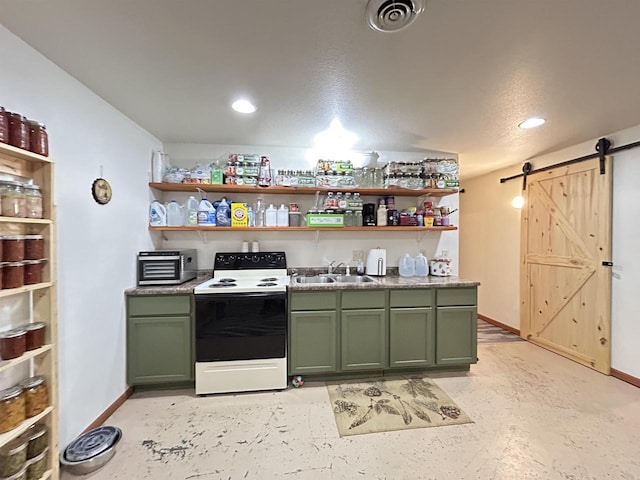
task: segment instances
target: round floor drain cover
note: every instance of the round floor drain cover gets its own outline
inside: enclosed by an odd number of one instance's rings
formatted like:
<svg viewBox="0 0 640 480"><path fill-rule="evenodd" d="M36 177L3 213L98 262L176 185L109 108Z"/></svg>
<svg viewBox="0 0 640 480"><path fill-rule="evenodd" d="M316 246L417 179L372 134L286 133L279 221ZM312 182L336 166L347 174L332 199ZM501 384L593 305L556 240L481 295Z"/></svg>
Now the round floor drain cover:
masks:
<svg viewBox="0 0 640 480"><path fill-rule="evenodd" d="M74 462L84 461L97 455L108 449L116 443L121 433L118 428L110 426L104 426L92 430L82 435L69 444L65 450L64 457L67 461Z"/></svg>

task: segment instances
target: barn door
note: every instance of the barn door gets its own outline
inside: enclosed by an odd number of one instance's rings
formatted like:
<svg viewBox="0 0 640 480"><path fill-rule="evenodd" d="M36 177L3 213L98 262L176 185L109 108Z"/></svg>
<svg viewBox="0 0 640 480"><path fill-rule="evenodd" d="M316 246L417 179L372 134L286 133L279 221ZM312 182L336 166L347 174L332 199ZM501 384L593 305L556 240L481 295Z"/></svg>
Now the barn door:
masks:
<svg viewBox="0 0 640 480"><path fill-rule="evenodd" d="M606 157L606 174L600 175L599 158L527 176L526 207L522 211L521 266L521 335L525 339L606 374L610 372L611 286L610 267L604 265L611 257L612 160Z"/></svg>

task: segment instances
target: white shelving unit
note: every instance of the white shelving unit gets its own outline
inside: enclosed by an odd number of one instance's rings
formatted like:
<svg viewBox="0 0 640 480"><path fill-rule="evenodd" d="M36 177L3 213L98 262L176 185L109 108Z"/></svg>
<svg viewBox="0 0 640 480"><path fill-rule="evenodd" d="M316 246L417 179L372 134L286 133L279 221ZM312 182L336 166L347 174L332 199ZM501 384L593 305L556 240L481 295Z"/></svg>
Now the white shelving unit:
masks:
<svg viewBox="0 0 640 480"><path fill-rule="evenodd" d="M8 379L12 370L26 367L30 375L41 375L46 376L49 394L49 407L39 414L24 421L19 426L8 432L0 434L0 447L15 439L36 423L45 423L49 430L49 467L41 480L50 478L55 480L59 479L58 416L57 325L56 294L56 246L55 211L53 196L54 162L50 159L0 142L0 173L30 178L42 188L44 219L31 219L0 216L0 235L29 234L39 234L44 236L46 261L43 272L43 282L18 288L0 290L0 299L4 302L11 302L14 297L17 303L26 295L30 321L47 323L45 343L43 347L30 351L15 359L0 362L0 378ZM24 322L24 318L5 318L2 325L17 326Z"/></svg>

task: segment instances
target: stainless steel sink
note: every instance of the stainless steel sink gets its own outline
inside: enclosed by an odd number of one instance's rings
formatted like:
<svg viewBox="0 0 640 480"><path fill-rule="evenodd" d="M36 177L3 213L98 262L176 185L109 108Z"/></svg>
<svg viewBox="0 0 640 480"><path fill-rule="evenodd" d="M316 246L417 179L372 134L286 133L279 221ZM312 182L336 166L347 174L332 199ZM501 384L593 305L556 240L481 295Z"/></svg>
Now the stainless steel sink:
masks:
<svg viewBox="0 0 640 480"><path fill-rule="evenodd" d="M376 283L376 280L371 277L367 276L347 275L339 275L335 277L334 276L336 283Z"/></svg>
<svg viewBox="0 0 640 480"><path fill-rule="evenodd" d="M324 276L318 275L316 276L296 276L292 278L293 282L297 284L324 284L335 283L334 277Z"/></svg>

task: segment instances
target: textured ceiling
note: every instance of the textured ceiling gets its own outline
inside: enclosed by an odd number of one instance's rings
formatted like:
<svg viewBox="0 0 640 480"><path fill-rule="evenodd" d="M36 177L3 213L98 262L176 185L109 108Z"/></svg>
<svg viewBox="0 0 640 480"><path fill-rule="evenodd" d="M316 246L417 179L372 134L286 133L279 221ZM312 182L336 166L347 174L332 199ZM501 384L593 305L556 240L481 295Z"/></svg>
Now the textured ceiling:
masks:
<svg viewBox="0 0 640 480"><path fill-rule="evenodd" d="M439 150L459 153L464 177L476 175L628 127L640 124L640 111L638 46L640 42L640 0L427 0L424 13L404 31L386 34L373 31L366 24L364 0L0 0L0 23L164 142L209 143L309 147L316 133L327 128L335 116L360 138L354 148L402 151ZM243 94L254 100L259 110L250 117L231 111L230 102ZM535 130L518 130L517 124L531 115L545 116L549 123Z"/></svg>

